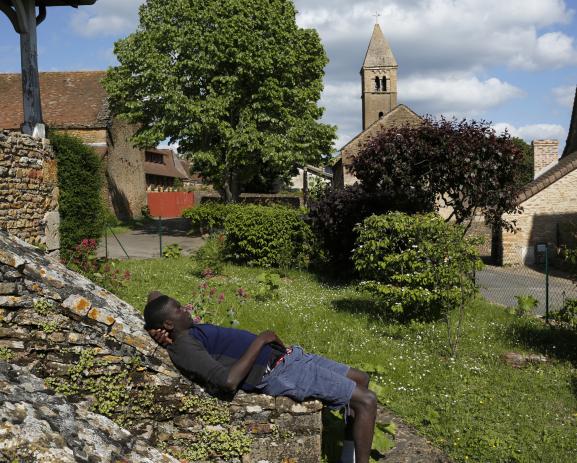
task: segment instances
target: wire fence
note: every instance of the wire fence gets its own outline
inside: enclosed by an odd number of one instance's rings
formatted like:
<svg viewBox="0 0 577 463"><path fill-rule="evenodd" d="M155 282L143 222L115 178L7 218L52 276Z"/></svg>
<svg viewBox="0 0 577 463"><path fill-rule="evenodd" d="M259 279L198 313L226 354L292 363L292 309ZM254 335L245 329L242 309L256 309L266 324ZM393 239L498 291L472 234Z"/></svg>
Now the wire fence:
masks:
<svg viewBox="0 0 577 463"><path fill-rule="evenodd" d="M569 274L549 265L548 258L541 263L530 266L502 266L487 265L481 270L476 272L475 279L482 295L489 301L509 307L517 307L517 296L533 296L538 302L535 314L545 316L549 313L559 311L567 299L577 299L577 286Z"/></svg>

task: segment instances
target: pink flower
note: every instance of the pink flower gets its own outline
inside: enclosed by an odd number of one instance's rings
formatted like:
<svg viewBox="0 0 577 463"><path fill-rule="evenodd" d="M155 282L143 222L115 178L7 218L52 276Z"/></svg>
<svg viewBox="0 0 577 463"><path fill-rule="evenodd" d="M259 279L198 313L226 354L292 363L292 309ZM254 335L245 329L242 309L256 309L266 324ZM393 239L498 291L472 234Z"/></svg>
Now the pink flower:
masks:
<svg viewBox="0 0 577 463"><path fill-rule="evenodd" d="M225 297L224 293L222 292L221 292L218 297L218 303L222 303L224 301Z"/></svg>

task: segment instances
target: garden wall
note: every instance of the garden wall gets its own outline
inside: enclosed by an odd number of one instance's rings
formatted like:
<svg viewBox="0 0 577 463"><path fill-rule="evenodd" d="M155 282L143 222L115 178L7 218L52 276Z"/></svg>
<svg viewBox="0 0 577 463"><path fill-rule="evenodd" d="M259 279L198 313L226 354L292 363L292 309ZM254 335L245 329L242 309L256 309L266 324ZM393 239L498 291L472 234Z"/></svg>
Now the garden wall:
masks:
<svg viewBox="0 0 577 463"><path fill-rule="evenodd" d="M164 349L158 347L143 329L143 319L138 311L112 294L40 253L25 242L0 231L0 402L0 434L9 436L0 447L0 460L11 457L25 441L47 453L51 447L69 455L69 461L89 461L81 442L92 431L100 441L99 461L149 461L174 461L156 451L154 447L190 461L233 461L254 462L258 461L311 463L320 461L321 433L321 405L318 401L298 404L288 399L239 393L233 398L218 400L209 396L199 387L182 377L173 367ZM42 388L38 379L22 380L27 374L42 379L52 388L69 396L74 404ZM85 422L93 425L78 441L72 433L58 432L59 429L84 429ZM50 415L51 401L66 411L66 420ZM39 425L36 437L30 433L32 423L48 423L55 431ZM88 410L97 411L99 415L90 415ZM117 425L101 416L109 416Z"/></svg>
<svg viewBox="0 0 577 463"><path fill-rule="evenodd" d="M50 251L57 250L59 246L58 228L59 224L58 207L57 169L54 152L46 139L40 140L35 139L30 136L15 132L0 131L0 228L31 243L44 246Z"/></svg>
<svg viewBox="0 0 577 463"><path fill-rule="evenodd" d="M242 193L239 202L243 204L272 205L282 205L296 208L303 207L304 205L302 194L280 194ZM196 204L200 204L210 202L221 202L222 198L218 194L212 193L194 192L198 199Z"/></svg>

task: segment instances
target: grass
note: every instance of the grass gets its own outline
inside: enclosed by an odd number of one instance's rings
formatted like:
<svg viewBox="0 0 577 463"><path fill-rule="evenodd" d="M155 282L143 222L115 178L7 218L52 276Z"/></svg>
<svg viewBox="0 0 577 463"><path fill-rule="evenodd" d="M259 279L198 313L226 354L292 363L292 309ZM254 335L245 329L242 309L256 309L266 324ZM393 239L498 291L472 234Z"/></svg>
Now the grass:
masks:
<svg viewBox="0 0 577 463"><path fill-rule="evenodd" d="M299 344L306 349L372 372L374 388L382 402L459 462L574 462L577 450L577 335L573 332L549 329L537 320L521 319L496 306L479 299L467 307L463 336L458 358L450 358L447 348L446 329L442 322L404 325L383 321L371 300L352 285L332 285L320 282L314 275L304 272L291 272L282 281L277 298L262 303L250 298L241 304L235 294L240 286L253 295L257 289L256 277L262 270L227 265L223 276L210 279L210 285L225 293L225 302L211 304L213 322L227 323L226 311L232 306L236 307L240 327L255 332L273 328L286 343ZM120 266L131 271L133 279L117 293L142 311L147 292L158 289L184 302L192 300L201 280L193 273L194 265L189 258L121 262ZM543 353L549 357L547 364L514 370L502 362L500 355L507 351Z"/></svg>

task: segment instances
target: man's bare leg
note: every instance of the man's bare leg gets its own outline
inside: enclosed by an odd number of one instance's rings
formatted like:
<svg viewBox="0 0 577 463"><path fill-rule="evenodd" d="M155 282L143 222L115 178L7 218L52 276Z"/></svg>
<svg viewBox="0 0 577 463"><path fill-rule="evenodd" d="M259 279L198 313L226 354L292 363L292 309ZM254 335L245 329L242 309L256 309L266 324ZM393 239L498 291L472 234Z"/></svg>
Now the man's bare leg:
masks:
<svg viewBox="0 0 577 463"><path fill-rule="evenodd" d="M353 438L355 445L355 459L356 463L369 463L369 459L371 450L375 424L377 407L377 400L375 394L364 386L357 386L354 390L350 403L355 415L353 426Z"/></svg>

